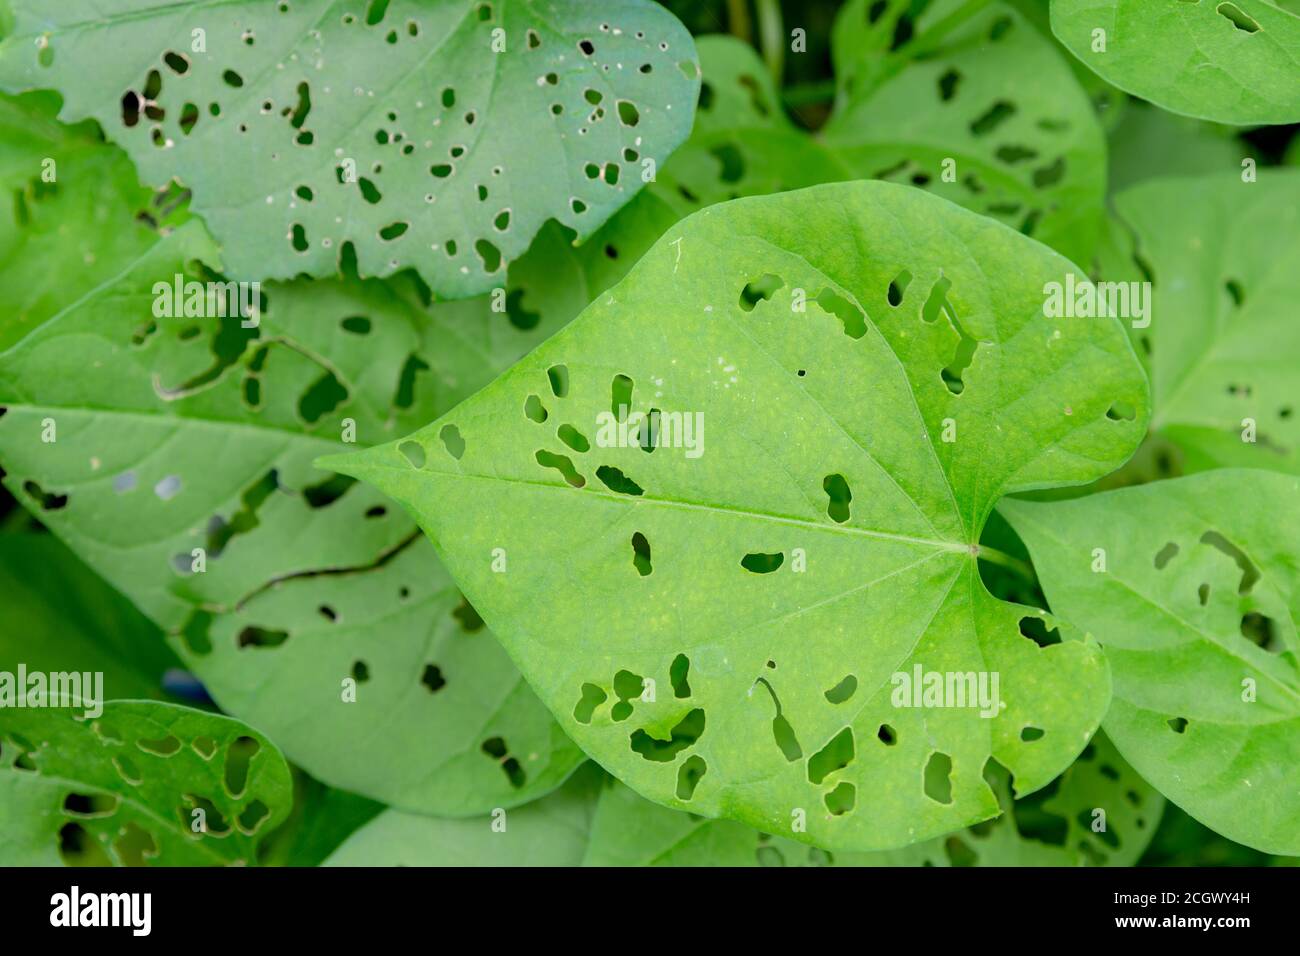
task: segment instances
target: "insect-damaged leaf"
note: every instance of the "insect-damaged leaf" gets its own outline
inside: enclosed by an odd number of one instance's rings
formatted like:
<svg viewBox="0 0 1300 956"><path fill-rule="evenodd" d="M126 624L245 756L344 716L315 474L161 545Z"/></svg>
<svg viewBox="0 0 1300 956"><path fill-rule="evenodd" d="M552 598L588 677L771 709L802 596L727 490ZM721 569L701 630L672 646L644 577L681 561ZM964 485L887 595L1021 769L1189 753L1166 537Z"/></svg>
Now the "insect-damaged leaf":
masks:
<svg viewBox="0 0 1300 956"><path fill-rule="evenodd" d="M826 146L857 176L883 178L916 185L1013 226L1078 261L1088 260L1101 226L1105 185L1105 144L1095 113L1064 57L1022 14L1003 2L984 5L945 0L919 5L906 0L851 0L836 19L833 46L838 91L835 112L822 135Z"/></svg>
<svg viewBox="0 0 1300 956"><path fill-rule="evenodd" d="M1004 811L1001 816L963 831L895 850L860 853L833 853L764 834L731 820L711 820L659 806L614 781L604 789L592 821L584 866L1025 866L1134 865L1150 841L1164 806L1164 799L1127 765L1104 736L1099 733L1049 793L1048 788L1022 801L1011 801L1005 773L992 782Z"/></svg>
<svg viewBox="0 0 1300 956"><path fill-rule="evenodd" d="M1102 641L1113 673L1114 697L1105 728L1127 760L1171 800L1206 825L1236 841L1276 854L1300 855L1300 674L1297 623L1300 619L1300 478L1261 471L1226 469L1067 501L1044 503L1007 501L1000 507L1029 547L1054 611Z"/></svg>
<svg viewBox="0 0 1300 956"><path fill-rule="evenodd" d="M1136 447L1146 420L1145 379L1117 321L1045 319L1042 289L1072 269L1066 260L1017 233L922 192L885 183L852 183L721 204L674 226L620 284L492 385L408 439L322 463L375 483L415 513L467 593L569 733L613 774L659 802L785 834L804 810L809 841L834 849L872 849L914 842L987 818L998 805L982 774L991 757L1014 773L1018 794L1040 788L1073 760L1099 722L1109 696L1105 666L1096 647L1072 640L1041 648L1017 627L1035 612L996 601L979 584L974 555L984 521L1001 494L1087 481L1112 470ZM1000 678L1000 709L893 707L891 678L914 669ZM1118 400L1136 411L1132 418L1107 415Z"/></svg>
<svg viewBox="0 0 1300 956"><path fill-rule="evenodd" d="M278 749L264 735L228 717L159 702L115 701L103 705L101 716L84 716L86 709L60 697L61 707L0 709L0 858L8 865L157 865L162 866L254 864L258 845L285 817L293 800L289 769Z"/></svg>
<svg viewBox="0 0 1300 956"><path fill-rule="evenodd" d="M642 187L647 163L659 164L689 132L700 78L690 35L669 13L648 0L620 0L593 5L574 0L459 0L429 4L410 0L349 0L324 6L299 0L244 0L204 10L153 0L118 0L87 7L12 0L15 26L0 49L0 86L9 91L51 87L64 95L63 119L94 118L131 156L146 183L161 185L175 177L194 190L194 206L222 245L227 269L239 279L332 275L345 244L353 243L362 275L388 275L413 266L440 296L468 296L501 284L506 265L521 255L544 223L553 217L586 237Z"/></svg>
<svg viewBox="0 0 1300 956"><path fill-rule="evenodd" d="M1294 387L1300 370L1300 330L1294 304L1300 297L1300 170L1261 170L1257 182L1246 183L1236 174L1158 180L1142 184L1116 196L1116 210L1135 241L1118 270L1126 278L1151 280L1153 287L1149 327L1133 330L1149 365L1153 396L1153 427L1184 450L1187 470L1236 466L1300 473L1300 399Z"/></svg>
<svg viewBox="0 0 1300 956"><path fill-rule="evenodd" d="M1224 123L1244 125L1290 123L1300 119L1300 13L1287 10L1273 0L1213 0L1157 2L1150 0L1051 0L1052 31L1071 52L1110 83L1170 111Z"/></svg>
<svg viewBox="0 0 1300 956"><path fill-rule="evenodd" d="M166 631L174 647L222 706L270 734L293 760L326 782L404 807L450 814L474 813L527 800L558 785L581 758L453 585L412 522L370 489L313 471L309 462L320 453L399 434L444 411L483 384L579 307L570 288L548 296L535 275L581 275L573 260L548 252L520 271L519 297L531 325L478 301L426 308L404 283L348 280L267 284L257 327L244 329L230 308L186 310L192 296L172 290L222 288L212 243L196 219L151 228L161 211L115 147L32 143L23 175L37 178L43 154L58 162L57 189L23 182L20 218L0 225L0 289L14 292L0 322L0 450L7 488L78 555Z"/></svg>

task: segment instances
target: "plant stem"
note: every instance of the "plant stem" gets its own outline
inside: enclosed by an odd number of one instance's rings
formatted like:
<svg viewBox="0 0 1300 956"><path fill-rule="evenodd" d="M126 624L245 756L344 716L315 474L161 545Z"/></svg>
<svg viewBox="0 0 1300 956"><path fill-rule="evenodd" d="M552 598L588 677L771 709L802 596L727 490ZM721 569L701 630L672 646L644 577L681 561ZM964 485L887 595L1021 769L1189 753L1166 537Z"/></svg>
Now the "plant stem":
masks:
<svg viewBox="0 0 1300 956"><path fill-rule="evenodd" d="M731 34L745 42L752 44L753 40L752 29L748 6L748 0L727 0L728 21Z"/></svg>
<svg viewBox="0 0 1300 956"><path fill-rule="evenodd" d="M1032 565L1025 561L995 549L980 544L977 554L978 558L1009 569L1028 583L1037 585L1037 577Z"/></svg>
<svg viewBox="0 0 1300 956"><path fill-rule="evenodd" d="M782 84L784 72L785 39L780 0L756 0L758 17L760 44L764 60L778 89Z"/></svg>

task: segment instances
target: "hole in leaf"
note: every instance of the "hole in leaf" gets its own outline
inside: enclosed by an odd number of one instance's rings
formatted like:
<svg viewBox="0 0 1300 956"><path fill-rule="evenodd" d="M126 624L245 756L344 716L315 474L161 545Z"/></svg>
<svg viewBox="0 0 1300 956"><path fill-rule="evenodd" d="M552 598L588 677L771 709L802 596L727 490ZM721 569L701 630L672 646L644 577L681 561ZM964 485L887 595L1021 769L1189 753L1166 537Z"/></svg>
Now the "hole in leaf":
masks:
<svg viewBox="0 0 1300 956"><path fill-rule="evenodd" d="M924 771L924 791L929 798L941 804L948 804L952 803L951 780L951 772L952 766L950 756L941 752L935 752L930 756Z"/></svg>
<svg viewBox="0 0 1300 956"><path fill-rule="evenodd" d="M399 446L399 450L412 466L418 469L423 467L426 460L425 448L416 442L410 440L402 442Z"/></svg>
<svg viewBox="0 0 1300 956"><path fill-rule="evenodd" d="M784 552L771 553L753 552L745 555L741 560L741 566L749 572L757 574L766 574L778 570L784 562Z"/></svg>
<svg viewBox="0 0 1300 956"><path fill-rule="evenodd" d="M634 552L633 559L634 566L641 576L647 576L653 571L651 560L651 550L647 538L640 532L635 532L631 539L632 547Z"/></svg>
<svg viewBox="0 0 1300 956"><path fill-rule="evenodd" d="M845 523L850 518L850 510L849 506L852 500L852 494L847 482L842 475L835 474L824 477L823 488L829 499L827 512L829 517L838 523Z"/></svg>
<svg viewBox="0 0 1300 956"><path fill-rule="evenodd" d="M808 781L815 785L821 784L830 774L843 769L851 763L855 755L854 738L850 728L846 727L839 732L820 750L809 759L807 766Z"/></svg>
<svg viewBox="0 0 1300 956"><path fill-rule="evenodd" d="M833 687L824 693L825 698L832 704L839 704L848 701L856 691L858 682L855 676L851 674L845 677Z"/></svg>
<svg viewBox="0 0 1300 956"><path fill-rule="evenodd" d="M685 801L692 799L694 793L707 768L706 762L698 755L692 755L683 763L678 772L676 795L678 799Z"/></svg>
<svg viewBox="0 0 1300 956"><path fill-rule="evenodd" d="M465 452L466 444L457 427L453 424L447 424L439 431L439 436L449 454L456 460L460 460Z"/></svg>
<svg viewBox="0 0 1300 956"><path fill-rule="evenodd" d="M1162 570L1168 565L1169 561L1179 553L1179 547L1176 543L1171 541L1165 544L1161 550L1154 556L1154 565L1157 570Z"/></svg>
<svg viewBox="0 0 1300 956"><path fill-rule="evenodd" d="M766 274L753 280L745 285L740 294L739 304L741 309L746 312L752 312L759 302L770 300L775 293L785 285L784 280L774 274Z"/></svg>
<svg viewBox="0 0 1300 956"><path fill-rule="evenodd" d="M585 486L585 478L577 472L571 460L566 456L560 455L544 450L538 450L535 455L537 462L544 467L559 471L567 483L573 487L578 488Z"/></svg>
<svg viewBox="0 0 1300 956"><path fill-rule="evenodd" d="M853 784L843 781L831 791L825 795L824 801L828 811L834 816L840 816L852 810L855 804L856 796L856 789Z"/></svg>
<svg viewBox="0 0 1300 956"><path fill-rule="evenodd" d="M679 699L689 698L691 694L688 678L690 662L684 654L678 654L671 663L669 671L671 685L674 691L674 696Z"/></svg>
<svg viewBox="0 0 1300 956"><path fill-rule="evenodd" d="M705 729L705 712L699 707L687 713L671 730L669 740L663 741L640 729L633 732L630 737L631 749L647 760L654 762L671 762L682 751L693 745L702 735Z"/></svg>
<svg viewBox="0 0 1300 956"><path fill-rule="evenodd" d="M599 687L590 683L583 683L581 690L581 696L573 711L574 719L583 724L589 724L596 709L607 700L607 694Z"/></svg>
<svg viewBox="0 0 1300 956"><path fill-rule="evenodd" d="M640 496L644 494L644 489L633 480L625 475L619 468L602 464L596 471L596 475L612 492L633 496Z"/></svg>
<svg viewBox="0 0 1300 956"><path fill-rule="evenodd" d="M429 664L424 667L421 677L421 683L428 689L430 693L435 693L446 685L446 681L441 672L439 667L433 664Z"/></svg>

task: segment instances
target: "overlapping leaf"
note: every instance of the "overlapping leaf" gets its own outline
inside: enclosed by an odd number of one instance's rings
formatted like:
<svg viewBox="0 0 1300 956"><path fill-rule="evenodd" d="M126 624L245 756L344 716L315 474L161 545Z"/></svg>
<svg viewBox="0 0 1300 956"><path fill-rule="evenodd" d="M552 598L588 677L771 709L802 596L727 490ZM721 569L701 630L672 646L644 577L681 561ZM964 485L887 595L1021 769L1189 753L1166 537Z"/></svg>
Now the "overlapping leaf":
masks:
<svg viewBox="0 0 1300 956"><path fill-rule="evenodd" d="M232 276L246 280L333 275L346 245L353 245L362 275L385 276L413 266L441 296L469 296L502 284L505 265L519 257L549 218L587 236L626 202L689 131L700 78L690 35L668 12L647 0L617 0L594 6L574 0L541 3L530 0L340 0L323 5L291 0L190 5L150 0L113 0L92 6L8 0L15 22L0 50L0 86L9 92L50 87L64 95L63 119L93 118L130 153L145 182L160 186L175 177L194 190L194 206L214 232Z"/></svg>
<svg viewBox="0 0 1300 956"><path fill-rule="evenodd" d="M1043 647L1020 633L1017 622L1040 613L997 602L980 585L974 559L985 518L1003 493L1093 480L1123 462L1144 432L1147 401L1141 368L1116 320L1048 320L1042 288L1072 269L1067 261L1010 230L915 189L856 182L715 206L672 228L622 283L489 387L408 439L322 463L373 482L416 514L461 585L567 731L612 773L658 802L787 834L802 810L808 829L794 836L831 849L874 849L915 842L992 816L998 805L982 774L991 757L1011 771L1022 795L1045 785L1079 752L1102 716L1108 695L1105 666L1095 647L1074 640ZM970 709L902 709L891 706L891 675L919 666L940 672L999 672L1003 706L991 720Z"/></svg>
<svg viewBox="0 0 1300 956"><path fill-rule="evenodd" d="M105 704L101 716L86 716L65 697L61 707L0 709L0 860L11 867L56 864L198 866L256 863L258 843L285 818L293 798L289 769L277 748L264 735L233 719L161 702L118 701Z"/></svg>
<svg viewBox="0 0 1300 956"><path fill-rule="evenodd" d="M1105 189L1104 140L1090 104L1062 56L1019 12L1005 4L971 4L953 0L936 0L915 17L911 0L851 0L837 18L834 41L838 94L836 111L824 132L825 143L856 174L912 183L1022 230L1078 261L1086 261L1097 241Z"/></svg>
<svg viewBox="0 0 1300 956"><path fill-rule="evenodd" d="M78 144L53 150L59 179L48 187L25 185L23 221L8 233L0 286L16 292L0 332L0 455L9 489L84 560L157 622L222 705L268 731L293 759L325 781L414 809L464 814L524 801L559 784L580 758L454 587L411 522L368 489L314 472L309 462L323 452L392 436L456 404L579 307L583 291L560 286L556 297L534 294L529 276L579 268L554 245L534 259L497 313L485 302L429 311L405 285L339 280L267 286L258 327L242 328L239 316L185 315L183 294L173 317L156 313L164 288L212 279L217 254L196 219L158 230L135 214L161 215L116 149ZM27 176L37 177L46 142L30 153Z"/></svg>
<svg viewBox="0 0 1300 956"><path fill-rule="evenodd" d="M1237 125L1290 123L1300 120L1300 14L1271 0L1170 0L1051 0L1052 28L1059 39L1084 63L1114 85L1176 113Z"/></svg>
<svg viewBox="0 0 1300 956"><path fill-rule="evenodd" d="M1115 696L1104 726L1124 757L1163 794L1199 820L1232 839L1271 853L1300 854L1300 641L1296 640L1300 611L1300 478L1262 471L1225 469L1064 502L1038 503L1007 501L1000 508L1028 544L1053 611L1088 631L1103 643L1113 674Z"/></svg>
<svg viewBox="0 0 1300 956"><path fill-rule="evenodd" d="M1183 450L1189 471L1221 466L1253 467L1300 474L1300 409L1294 385L1300 372L1300 325L1295 320L1295 303L1300 294L1300 170L1260 170L1257 181L1246 182L1237 174L1158 180L1144 183L1116 197L1116 209L1131 236L1127 261L1119 260L1113 278L1150 279L1154 288L1149 327L1134 330L1150 367L1155 430Z"/></svg>
<svg viewBox="0 0 1300 956"><path fill-rule="evenodd" d="M603 774L594 764L583 765L558 791L513 811L495 810L490 816L453 820L417 816L393 810L386 811L353 834L324 862L324 866L501 866L554 867L578 865L582 859Z"/></svg>

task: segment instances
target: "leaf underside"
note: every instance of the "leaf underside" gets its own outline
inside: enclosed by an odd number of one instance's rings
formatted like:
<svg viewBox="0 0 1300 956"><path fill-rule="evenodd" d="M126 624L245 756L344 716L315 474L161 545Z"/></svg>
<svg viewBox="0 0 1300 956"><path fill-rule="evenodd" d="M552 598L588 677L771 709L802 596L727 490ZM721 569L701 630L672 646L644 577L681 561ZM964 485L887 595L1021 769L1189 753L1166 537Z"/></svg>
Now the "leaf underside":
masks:
<svg viewBox="0 0 1300 956"><path fill-rule="evenodd" d="M689 133L700 78L691 37L668 12L645 0L616 0L593 6L574 0L462 0L434 3L376 0L168 3L157 0L117 0L96 4L91 18L84 7L14 0L15 27L0 48L0 87L10 92L49 87L62 93L64 120L95 119L129 153L147 184L162 185L175 178L194 191L194 205L220 243L231 277L247 280L333 275L346 244L353 245L361 274L383 277L411 267L442 297L467 297L501 285L506 265L520 256L546 222L553 218L586 237L642 187L646 162L659 164Z"/></svg>

